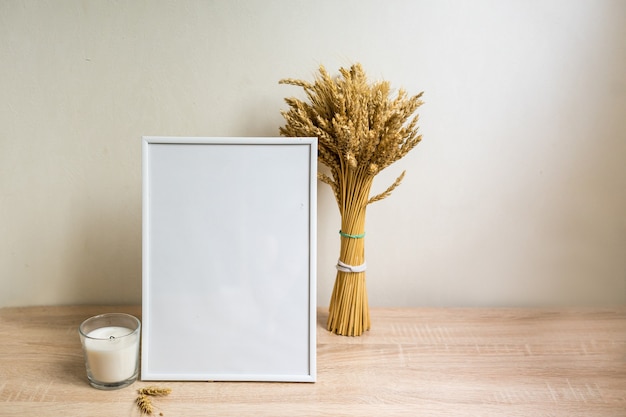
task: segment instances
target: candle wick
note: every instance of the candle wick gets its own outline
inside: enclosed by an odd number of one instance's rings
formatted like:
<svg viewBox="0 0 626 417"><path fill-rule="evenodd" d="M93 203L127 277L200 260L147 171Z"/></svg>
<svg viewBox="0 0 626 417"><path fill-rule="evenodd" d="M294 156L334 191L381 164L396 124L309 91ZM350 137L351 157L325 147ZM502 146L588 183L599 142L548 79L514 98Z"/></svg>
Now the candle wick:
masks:
<svg viewBox="0 0 626 417"><path fill-rule="evenodd" d="M114 339L115 341L115 338L112 334L109 338L109 340L113 341Z"/></svg>

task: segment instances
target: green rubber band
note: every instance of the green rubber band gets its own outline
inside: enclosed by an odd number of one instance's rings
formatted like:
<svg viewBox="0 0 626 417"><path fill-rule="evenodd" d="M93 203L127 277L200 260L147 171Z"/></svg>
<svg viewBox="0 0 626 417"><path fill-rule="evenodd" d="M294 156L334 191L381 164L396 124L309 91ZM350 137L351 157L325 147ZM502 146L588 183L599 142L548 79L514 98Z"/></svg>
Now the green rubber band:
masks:
<svg viewBox="0 0 626 417"><path fill-rule="evenodd" d="M357 239L364 238L365 236L365 232L361 234L355 235L353 235L345 233L340 230L339 229L339 234L343 237Z"/></svg>

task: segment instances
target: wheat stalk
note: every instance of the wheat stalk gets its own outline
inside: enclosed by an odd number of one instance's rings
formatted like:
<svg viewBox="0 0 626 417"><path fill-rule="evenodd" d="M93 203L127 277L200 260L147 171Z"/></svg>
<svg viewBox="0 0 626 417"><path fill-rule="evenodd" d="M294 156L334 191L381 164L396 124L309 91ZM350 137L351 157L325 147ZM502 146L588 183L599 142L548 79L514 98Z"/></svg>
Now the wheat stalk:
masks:
<svg viewBox="0 0 626 417"><path fill-rule="evenodd" d="M151 415L153 414L154 410L154 408L150 399L147 395L143 394L141 394L136 398L136 402L138 407L142 414Z"/></svg>
<svg viewBox="0 0 626 417"><path fill-rule="evenodd" d="M154 386L148 386L138 390L139 395L158 396L166 396L170 394L172 390L168 387L169 388L165 388Z"/></svg>
<svg viewBox="0 0 626 417"><path fill-rule="evenodd" d="M152 415L154 412L154 407L152 403L151 397L161 397L169 395L172 391L170 387L165 388L154 386L149 386L138 389L138 396L136 399L136 403L141 413L147 415Z"/></svg>
<svg viewBox="0 0 626 417"><path fill-rule="evenodd" d="M403 88L393 95L389 81L380 81L369 83L361 65L356 64L348 68L339 68L339 77L332 77L322 65L313 83L288 77L278 83L301 87L304 91L307 101L291 97L285 99L289 109L281 112L287 123L279 129L281 135L291 137L303 137L314 136L318 138L318 160L330 169L330 175L318 172L318 179L331 187L341 214L341 238L340 261L349 265L360 265L364 263L364 239L350 236L362 236L365 231L365 214L367 205L388 197L403 180L404 172L383 192L370 198L369 194L373 179L381 171L410 152L422 139L417 126L419 117L416 111L423 103L421 99L423 92L410 97ZM370 328L369 310L365 285L365 272L347 272L338 270L329 309L328 330L342 335L359 335Z"/></svg>

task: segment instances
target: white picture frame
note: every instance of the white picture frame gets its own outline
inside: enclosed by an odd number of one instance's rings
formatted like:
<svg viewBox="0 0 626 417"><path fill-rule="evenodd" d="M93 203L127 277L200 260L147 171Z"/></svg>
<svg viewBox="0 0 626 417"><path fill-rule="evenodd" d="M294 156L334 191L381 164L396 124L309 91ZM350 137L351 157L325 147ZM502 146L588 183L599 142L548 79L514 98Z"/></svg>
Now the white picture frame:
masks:
<svg viewBox="0 0 626 417"><path fill-rule="evenodd" d="M316 210L317 138L230 138L144 136L142 144L142 328L141 379L147 381L259 381L314 382L316 377Z"/></svg>

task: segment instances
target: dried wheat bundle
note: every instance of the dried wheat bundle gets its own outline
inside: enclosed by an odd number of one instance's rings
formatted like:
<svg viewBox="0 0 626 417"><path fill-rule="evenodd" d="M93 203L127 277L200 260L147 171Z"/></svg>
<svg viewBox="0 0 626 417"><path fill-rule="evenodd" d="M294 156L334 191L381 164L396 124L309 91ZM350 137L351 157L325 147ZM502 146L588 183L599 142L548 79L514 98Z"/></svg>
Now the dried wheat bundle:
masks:
<svg viewBox="0 0 626 417"><path fill-rule="evenodd" d="M386 198L403 181L404 171L383 193L370 197L370 190L374 176L394 162L402 158L420 142L421 136L418 132L418 115L416 111L421 104L422 93L410 97L403 88L393 95L389 81L369 82L360 64L355 64L348 69L340 68L340 76L332 77L322 65L313 83L294 79L283 79L279 83L302 87L309 101L292 98L284 99L291 109L281 112L286 121L286 125L280 128L280 134L291 137L316 136L318 140L318 160L330 169L330 176L319 171L318 178L331 187L339 207L341 218L340 240L341 244L337 275L329 309L328 330L341 335L359 335L370 328L369 310L365 282L365 265L364 246L366 205Z"/></svg>

